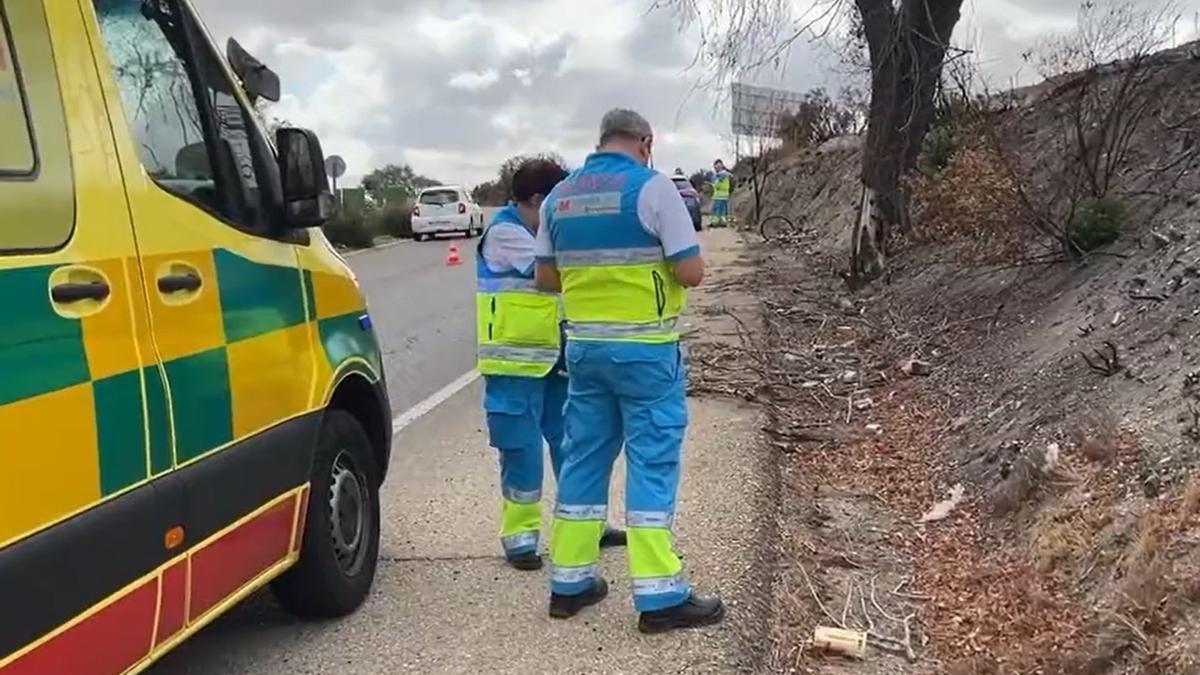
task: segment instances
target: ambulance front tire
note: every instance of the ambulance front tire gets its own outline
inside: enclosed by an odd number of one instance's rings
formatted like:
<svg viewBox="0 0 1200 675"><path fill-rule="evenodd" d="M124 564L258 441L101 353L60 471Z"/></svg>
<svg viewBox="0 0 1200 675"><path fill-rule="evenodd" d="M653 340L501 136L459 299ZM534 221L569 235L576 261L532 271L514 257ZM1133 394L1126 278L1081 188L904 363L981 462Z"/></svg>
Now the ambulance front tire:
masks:
<svg viewBox="0 0 1200 675"><path fill-rule="evenodd" d="M368 596L374 580L379 550L380 524L379 484L370 440L358 419L343 411L333 410L327 412L319 435L310 486L307 514L300 561L272 584L272 592L283 607L297 616L308 618L338 618L354 612Z"/></svg>

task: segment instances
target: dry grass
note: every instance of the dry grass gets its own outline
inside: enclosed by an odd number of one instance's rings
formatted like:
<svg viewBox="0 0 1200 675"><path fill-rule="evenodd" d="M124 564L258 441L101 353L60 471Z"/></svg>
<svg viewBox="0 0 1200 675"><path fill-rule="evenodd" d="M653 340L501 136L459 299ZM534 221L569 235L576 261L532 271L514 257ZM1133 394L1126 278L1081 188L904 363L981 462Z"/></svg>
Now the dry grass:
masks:
<svg viewBox="0 0 1200 675"><path fill-rule="evenodd" d="M1185 488L1181 501L1178 516L1182 519L1188 519L1200 514L1200 475L1192 477Z"/></svg>
<svg viewBox="0 0 1200 675"><path fill-rule="evenodd" d="M936 176L917 175L911 178L917 234L924 239L937 242L968 241L973 244L960 253L975 262L1005 262L1015 259L1023 248L1027 235L1016 221L1022 211L1017 185L997 152L980 139L955 149L946 168ZM980 136L968 130L963 130L963 137Z"/></svg>
<svg viewBox="0 0 1200 675"><path fill-rule="evenodd" d="M1035 567L1040 574L1048 574L1056 570L1062 563L1080 559L1087 552L1094 537L1093 528L1078 510L1059 509L1048 513L1040 519L1035 531L1034 548Z"/></svg>
<svg viewBox="0 0 1200 675"><path fill-rule="evenodd" d="M1163 549L1168 534L1166 520L1162 515L1152 510L1140 519L1132 548L1125 561L1125 568L1132 578L1140 571L1150 568L1155 563Z"/></svg>
<svg viewBox="0 0 1200 675"><path fill-rule="evenodd" d="M1118 427L1111 413L1104 411L1093 411L1083 414L1069 432L1071 442L1082 456L1093 462L1108 463L1112 462L1121 449L1121 441Z"/></svg>

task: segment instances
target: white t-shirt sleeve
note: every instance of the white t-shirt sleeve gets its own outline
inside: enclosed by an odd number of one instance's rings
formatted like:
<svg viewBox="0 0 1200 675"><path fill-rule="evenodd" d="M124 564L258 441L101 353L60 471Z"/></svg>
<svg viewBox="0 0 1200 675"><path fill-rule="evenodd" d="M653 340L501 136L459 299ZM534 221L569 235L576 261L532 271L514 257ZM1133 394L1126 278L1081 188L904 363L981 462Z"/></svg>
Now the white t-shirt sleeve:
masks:
<svg viewBox="0 0 1200 675"><path fill-rule="evenodd" d="M484 260L492 270L499 272L514 270L523 273L528 273L533 269L535 245L533 236L522 227L515 225L499 225L491 228L485 239L483 249Z"/></svg>
<svg viewBox="0 0 1200 675"><path fill-rule="evenodd" d="M699 241L695 231L691 217L673 181L664 174L657 174L643 186L638 198L638 215L645 228L661 242L665 256L672 263L700 254Z"/></svg>
<svg viewBox="0 0 1200 675"><path fill-rule="evenodd" d="M550 235L550 231L548 213L549 200L545 200L540 208L540 226L536 234L535 253L536 260L539 262L555 262L555 254L552 239Z"/></svg>

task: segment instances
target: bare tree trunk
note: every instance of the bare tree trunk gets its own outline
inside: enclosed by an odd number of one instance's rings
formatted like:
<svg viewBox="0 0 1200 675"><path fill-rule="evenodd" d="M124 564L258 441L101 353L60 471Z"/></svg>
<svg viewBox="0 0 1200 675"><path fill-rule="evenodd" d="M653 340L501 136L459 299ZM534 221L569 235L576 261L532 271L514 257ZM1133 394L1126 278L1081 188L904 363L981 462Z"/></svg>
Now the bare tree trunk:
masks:
<svg viewBox="0 0 1200 675"><path fill-rule="evenodd" d="M878 278L886 272L887 244L892 233L909 225L909 199L900 179L916 165L923 140L933 120L936 94L943 64L954 27L959 19L962 0L904 0L896 9L890 0L856 0L870 54L872 77L871 103L861 177L863 188L858 217L852 226L851 277L860 282Z"/></svg>

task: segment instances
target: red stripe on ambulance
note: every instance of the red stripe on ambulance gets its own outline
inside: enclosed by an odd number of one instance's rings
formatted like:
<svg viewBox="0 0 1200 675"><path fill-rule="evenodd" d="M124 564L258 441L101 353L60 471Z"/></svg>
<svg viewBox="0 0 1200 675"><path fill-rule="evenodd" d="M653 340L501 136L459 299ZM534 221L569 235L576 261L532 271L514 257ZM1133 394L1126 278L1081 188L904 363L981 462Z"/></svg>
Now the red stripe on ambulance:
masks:
<svg viewBox="0 0 1200 675"><path fill-rule="evenodd" d="M158 596L158 579L156 578L140 586L47 641L35 649L0 669L0 675L109 675L126 671L149 654L155 623L155 613Z"/></svg>
<svg viewBox="0 0 1200 675"><path fill-rule="evenodd" d="M262 573L288 556L292 538L296 504L295 496L270 508L237 527L192 555L191 564L191 597L189 619L194 621Z"/></svg>

